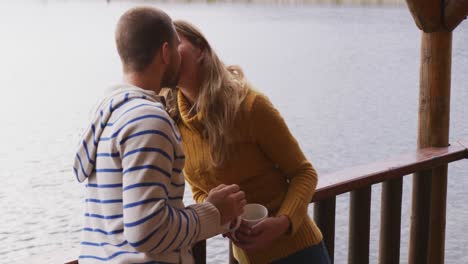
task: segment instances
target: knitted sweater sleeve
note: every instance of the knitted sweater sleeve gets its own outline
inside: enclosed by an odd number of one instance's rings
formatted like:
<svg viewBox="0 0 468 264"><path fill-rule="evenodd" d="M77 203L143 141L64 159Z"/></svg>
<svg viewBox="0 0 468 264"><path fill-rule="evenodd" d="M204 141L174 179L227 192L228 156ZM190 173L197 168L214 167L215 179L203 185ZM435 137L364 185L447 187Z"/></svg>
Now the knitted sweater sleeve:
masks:
<svg viewBox="0 0 468 264"><path fill-rule="evenodd" d="M193 182L191 179L190 175L186 174L188 173L185 169L184 172L186 181L190 184L188 185L190 185L193 196L192 196L196 203L203 203L208 195L207 193L197 186L196 182Z"/></svg>
<svg viewBox="0 0 468 264"><path fill-rule="evenodd" d="M318 180L316 171L301 150L299 145L280 114L271 103L268 98L262 95L257 95L251 109L250 118L251 133L264 154L270 159L289 180L288 191L276 216L285 215L290 219L291 225L290 235L294 234L298 229L307 214L307 209L315 190Z"/></svg>

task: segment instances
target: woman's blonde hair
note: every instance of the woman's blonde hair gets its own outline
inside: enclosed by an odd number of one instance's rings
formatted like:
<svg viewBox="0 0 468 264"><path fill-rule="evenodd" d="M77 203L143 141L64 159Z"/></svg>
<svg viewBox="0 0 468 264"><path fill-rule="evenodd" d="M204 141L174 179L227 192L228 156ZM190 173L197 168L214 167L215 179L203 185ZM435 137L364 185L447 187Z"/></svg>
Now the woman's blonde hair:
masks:
<svg viewBox="0 0 468 264"><path fill-rule="evenodd" d="M202 116L202 123L205 130L203 136L207 138L210 151L211 165L215 167L222 165L229 155L233 136L233 125L241 104L245 98L249 90L247 83L242 70L239 66L225 66L211 47L201 31L189 22L179 20L174 22L175 27L177 32L182 35L193 45L201 49L202 53L199 63L199 74L201 74L201 83L198 96L193 106L195 111ZM177 105L176 97L168 100L169 111L176 119L180 119L180 113L176 107Z"/></svg>

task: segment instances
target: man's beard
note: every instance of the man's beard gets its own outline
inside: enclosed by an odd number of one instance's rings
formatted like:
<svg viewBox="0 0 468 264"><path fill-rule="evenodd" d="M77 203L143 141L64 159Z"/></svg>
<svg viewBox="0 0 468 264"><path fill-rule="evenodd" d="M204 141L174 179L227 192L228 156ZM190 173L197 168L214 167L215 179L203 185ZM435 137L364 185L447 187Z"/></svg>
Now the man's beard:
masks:
<svg viewBox="0 0 468 264"><path fill-rule="evenodd" d="M176 63L171 63L168 68L166 72L164 74L161 81L161 87L169 88L171 89L175 89L179 81L180 74L179 73L180 67L177 67Z"/></svg>

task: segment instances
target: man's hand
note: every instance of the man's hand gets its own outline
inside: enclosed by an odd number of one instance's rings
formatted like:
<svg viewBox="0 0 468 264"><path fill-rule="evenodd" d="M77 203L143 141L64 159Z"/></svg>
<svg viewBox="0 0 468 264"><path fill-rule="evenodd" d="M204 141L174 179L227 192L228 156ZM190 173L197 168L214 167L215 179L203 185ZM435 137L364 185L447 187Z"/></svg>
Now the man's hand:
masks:
<svg viewBox="0 0 468 264"><path fill-rule="evenodd" d="M244 207L246 205L245 192L241 191L238 185L227 185L221 184L211 190L205 200L213 204L217 208L220 213L221 217L221 225L225 224L236 219L240 215L243 213Z"/></svg>
<svg viewBox="0 0 468 264"><path fill-rule="evenodd" d="M289 231L290 225L290 219L286 216L281 216L277 217L271 217L267 218L259 223L250 228L243 222L235 234L235 236L229 236L236 245L246 251L254 251L263 249L267 248L275 241L283 235Z"/></svg>

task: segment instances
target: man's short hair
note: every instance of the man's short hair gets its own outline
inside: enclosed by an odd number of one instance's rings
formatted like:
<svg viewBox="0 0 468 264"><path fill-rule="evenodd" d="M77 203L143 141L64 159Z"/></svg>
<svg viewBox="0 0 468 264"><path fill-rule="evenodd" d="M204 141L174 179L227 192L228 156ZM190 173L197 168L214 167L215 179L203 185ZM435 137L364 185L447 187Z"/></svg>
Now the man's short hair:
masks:
<svg viewBox="0 0 468 264"><path fill-rule="evenodd" d="M155 8L147 7L138 7L129 10L122 15L118 23L115 36L117 49L123 65L125 72L141 72L145 70L147 66L151 63L154 57L165 41L171 44L175 32L171 18L163 11Z"/></svg>

